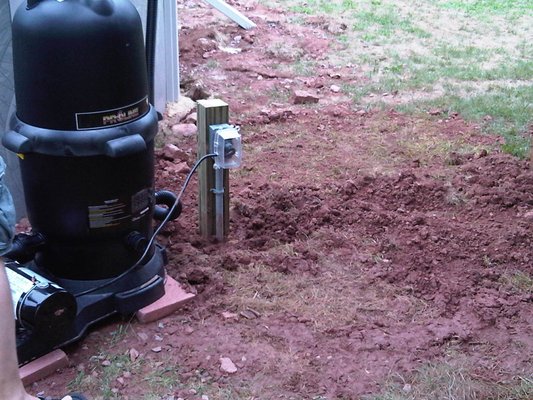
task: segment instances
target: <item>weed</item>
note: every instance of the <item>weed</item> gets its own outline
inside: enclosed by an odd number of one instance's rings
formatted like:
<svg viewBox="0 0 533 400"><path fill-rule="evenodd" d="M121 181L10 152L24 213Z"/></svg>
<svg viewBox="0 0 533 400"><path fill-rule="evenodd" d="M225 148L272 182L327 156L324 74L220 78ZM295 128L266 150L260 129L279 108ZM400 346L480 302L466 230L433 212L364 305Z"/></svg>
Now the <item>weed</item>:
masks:
<svg viewBox="0 0 533 400"><path fill-rule="evenodd" d="M533 293L533 277L525 272L521 271L516 271L512 272L507 272L501 276L500 281L504 284L509 286L516 291L526 293Z"/></svg>
<svg viewBox="0 0 533 400"><path fill-rule="evenodd" d="M167 360L163 363L159 362L151 366L148 373L143 380L150 387L151 391L159 392L162 390L167 391L171 391L180 385L177 366L174 366L171 360Z"/></svg>
<svg viewBox="0 0 533 400"><path fill-rule="evenodd" d="M301 76L311 76L315 75L315 62L310 60L298 59L293 65L293 70L296 75Z"/></svg>
<svg viewBox="0 0 533 400"><path fill-rule="evenodd" d="M219 67L219 65L218 61L213 59L209 59L206 63L205 66L206 68L211 70Z"/></svg>
<svg viewBox="0 0 533 400"><path fill-rule="evenodd" d="M272 87L274 88L269 89L267 93L269 98L270 98L275 102L287 102L290 96L290 94L288 90L283 88L276 87Z"/></svg>
<svg viewBox="0 0 533 400"><path fill-rule="evenodd" d="M117 328L113 331L110 334L111 337L109 341L109 346L113 346L120 342L126 335L129 328L129 325L119 324Z"/></svg>

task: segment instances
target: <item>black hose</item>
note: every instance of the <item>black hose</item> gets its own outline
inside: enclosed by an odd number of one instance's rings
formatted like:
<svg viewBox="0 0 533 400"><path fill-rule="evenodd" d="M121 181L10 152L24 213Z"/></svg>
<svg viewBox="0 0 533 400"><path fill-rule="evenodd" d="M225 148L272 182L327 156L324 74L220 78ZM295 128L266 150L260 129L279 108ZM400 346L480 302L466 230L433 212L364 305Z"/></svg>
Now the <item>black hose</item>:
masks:
<svg viewBox="0 0 533 400"><path fill-rule="evenodd" d="M28 234L24 234L22 233L15 236L10 250L3 256L21 263L25 263L30 261L34 258L36 253L46 244L46 239L42 233Z"/></svg>
<svg viewBox="0 0 533 400"><path fill-rule="evenodd" d="M165 190L161 190L155 193L155 201L156 205L154 209L154 219L160 221L164 220L167 216L170 210L174 205L176 201L176 195L172 192ZM174 206L174 213L170 216L170 220L174 220L179 217L182 211L182 205L181 200L175 208ZM164 204L167 208L158 205L160 204Z"/></svg>
<svg viewBox="0 0 533 400"><path fill-rule="evenodd" d="M148 0L147 4L146 25L146 44L145 44L147 71L148 80L149 100L150 104L154 105L155 89L155 80L154 76L155 72L155 60L157 25L158 0Z"/></svg>

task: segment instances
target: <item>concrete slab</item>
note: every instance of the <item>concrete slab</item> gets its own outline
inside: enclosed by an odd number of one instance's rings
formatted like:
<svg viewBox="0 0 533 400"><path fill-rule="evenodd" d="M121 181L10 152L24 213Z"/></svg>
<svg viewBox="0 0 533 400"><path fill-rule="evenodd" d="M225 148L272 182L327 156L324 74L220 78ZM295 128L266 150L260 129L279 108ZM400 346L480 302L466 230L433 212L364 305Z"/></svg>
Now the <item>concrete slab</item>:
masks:
<svg viewBox="0 0 533 400"><path fill-rule="evenodd" d="M171 314L195 297L195 295L190 293L185 292L178 282L169 276L167 276L165 283L165 295L161 298L153 303L137 311L136 316L140 323L149 323L160 319Z"/></svg>
<svg viewBox="0 0 533 400"><path fill-rule="evenodd" d="M19 368L19 374L24 385L28 385L36 381L44 378L54 373L57 369L67 367L69 363L66 353L59 349L57 349Z"/></svg>

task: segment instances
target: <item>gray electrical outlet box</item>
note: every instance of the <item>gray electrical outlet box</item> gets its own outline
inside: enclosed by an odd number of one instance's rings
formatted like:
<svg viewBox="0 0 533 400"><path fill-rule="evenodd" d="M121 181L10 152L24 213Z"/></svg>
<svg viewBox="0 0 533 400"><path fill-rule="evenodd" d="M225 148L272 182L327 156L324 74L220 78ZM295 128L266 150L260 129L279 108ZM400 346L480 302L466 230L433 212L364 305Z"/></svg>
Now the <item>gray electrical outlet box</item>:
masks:
<svg viewBox="0 0 533 400"><path fill-rule="evenodd" d="M242 147L241 136L239 132L239 128L228 124L210 125L211 152L217 154L214 160L215 167L226 169L238 168L241 164L242 158Z"/></svg>

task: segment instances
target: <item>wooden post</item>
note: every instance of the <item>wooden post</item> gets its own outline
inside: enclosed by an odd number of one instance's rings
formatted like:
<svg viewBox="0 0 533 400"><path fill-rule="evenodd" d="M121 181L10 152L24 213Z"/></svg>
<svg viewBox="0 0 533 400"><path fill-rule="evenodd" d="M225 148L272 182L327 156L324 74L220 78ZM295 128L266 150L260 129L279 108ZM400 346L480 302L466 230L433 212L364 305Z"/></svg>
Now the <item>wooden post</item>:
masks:
<svg viewBox="0 0 533 400"><path fill-rule="evenodd" d="M205 238L210 238L216 235L215 196L212 190L215 186L215 171L213 167L214 163L213 159L208 159L202 163L198 170L199 190L199 222L200 234ZM228 104L221 100L217 99L211 99L207 100L198 100L197 105L198 150L198 159L210 152L210 137L209 126L214 125L228 123L229 119L229 113ZM224 172L224 237L226 237L229 231L229 172L226 168Z"/></svg>

